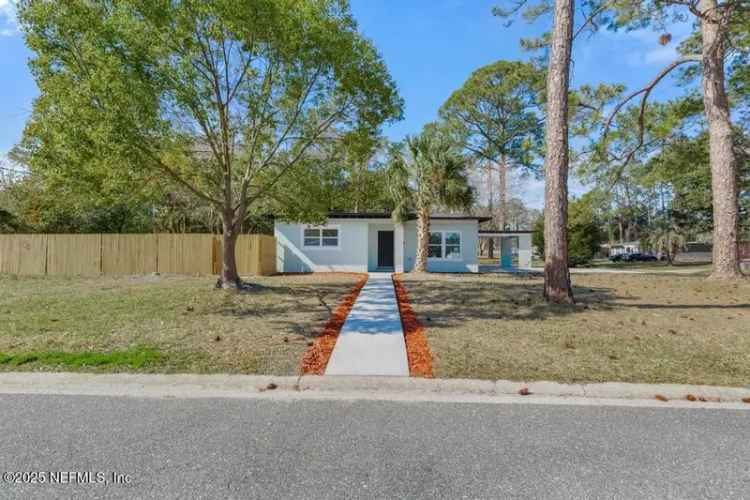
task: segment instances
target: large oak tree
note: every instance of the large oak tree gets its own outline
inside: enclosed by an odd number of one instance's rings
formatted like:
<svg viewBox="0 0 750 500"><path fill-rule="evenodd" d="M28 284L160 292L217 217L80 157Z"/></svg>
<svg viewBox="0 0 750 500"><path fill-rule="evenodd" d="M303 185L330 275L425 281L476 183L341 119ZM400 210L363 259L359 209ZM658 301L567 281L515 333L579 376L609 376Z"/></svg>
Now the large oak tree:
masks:
<svg viewBox="0 0 750 500"><path fill-rule="evenodd" d="M19 18L33 56L30 65L40 91L25 131L24 143L33 169L55 168L68 177L106 174L124 183L170 182L221 213L223 232L223 260L221 280L225 287L240 284L235 259L235 242L248 212L267 205L275 190L296 169L304 168L304 161L321 142L352 130L375 131L385 121L400 117L402 103L385 66L372 44L359 34L346 0L195 0L47 1L23 0L18 3Z"/></svg>

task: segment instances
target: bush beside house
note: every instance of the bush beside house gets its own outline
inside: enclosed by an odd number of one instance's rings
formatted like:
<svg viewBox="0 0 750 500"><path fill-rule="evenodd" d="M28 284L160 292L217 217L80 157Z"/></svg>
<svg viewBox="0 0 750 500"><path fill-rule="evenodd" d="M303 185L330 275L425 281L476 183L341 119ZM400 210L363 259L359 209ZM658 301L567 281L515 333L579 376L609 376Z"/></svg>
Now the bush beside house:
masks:
<svg viewBox="0 0 750 500"><path fill-rule="evenodd" d="M603 239L599 222L590 206L580 200L576 200L570 203L568 213L568 257L569 265L574 267L587 264L593 259ZM542 216L536 221L532 236L532 244L536 249L541 258L544 258L544 217Z"/></svg>

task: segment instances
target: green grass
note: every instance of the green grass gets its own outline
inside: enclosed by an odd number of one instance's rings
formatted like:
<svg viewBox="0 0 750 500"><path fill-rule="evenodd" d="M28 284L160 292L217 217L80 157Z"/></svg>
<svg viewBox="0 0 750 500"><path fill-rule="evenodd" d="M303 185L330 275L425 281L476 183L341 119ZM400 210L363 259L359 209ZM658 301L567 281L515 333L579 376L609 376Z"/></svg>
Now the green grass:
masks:
<svg viewBox="0 0 750 500"><path fill-rule="evenodd" d="M97 367L141 369L157 364L162 360L163 355L155 349L147 347L142 347L124 351L96 352L75 352L45 351L6 353L0 352L0 365L19 367L26 365L43 366L54 366L62 368L70 368L79 369L87 367Z"/></svg>
<svg viewBox="0 0 750 500"><path fill-rule="evenodd" d="M249 280L259 286L247 291L216 290L213 277L169 276L141 276L85 278L0 276L0 371L57 369L83 371L185 372L200 373L247 373L294 375L309 341L321 330L339 299L350 291L357 278L352 275L319 275L255 277Z"/></svg>

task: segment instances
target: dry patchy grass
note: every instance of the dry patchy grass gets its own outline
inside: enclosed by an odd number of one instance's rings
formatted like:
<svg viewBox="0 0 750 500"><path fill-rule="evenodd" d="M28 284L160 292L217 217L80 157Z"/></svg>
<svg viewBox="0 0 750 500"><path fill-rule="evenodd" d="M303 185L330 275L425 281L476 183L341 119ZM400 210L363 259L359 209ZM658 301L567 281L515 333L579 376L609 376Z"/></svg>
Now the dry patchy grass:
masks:
<svg viewBox="0 0 750 500"><path fill-rule="evenodd" d="M77 278L29 277L0 276L0 369L63 369L107 371L212 372L282 374L297 374L300 360L309 340L319 332L339 299L351 290L357 278L353 275L315 274L310 275L251 278L260 287L250 291L215 290L211 277L160 276Z"/></svg>
<svg viewBox="0 0 750 500"><path fill-rule="evenodd" d="M597 260L586 266L582 266L582 268L608 269L637 271L651 273L693 273L707 276L711 270L711 263L701 262L675 262L671 265L665 261L637 262L612 262L608 260ZM545 267L543 261L539 267Z"/></svg>
<svg viewBox="0 0 750 500"><path fill-rule="evenodd" d="M542 277L522 275L407 275L402 276L416 312L427 327L427 335L434 357L435 376L522 380L662 382L746 386L750 385L750 282L720 283L699 276L663 275L577 274L572 277L578 304L574 306L547 305L542 298Z"/></svg>

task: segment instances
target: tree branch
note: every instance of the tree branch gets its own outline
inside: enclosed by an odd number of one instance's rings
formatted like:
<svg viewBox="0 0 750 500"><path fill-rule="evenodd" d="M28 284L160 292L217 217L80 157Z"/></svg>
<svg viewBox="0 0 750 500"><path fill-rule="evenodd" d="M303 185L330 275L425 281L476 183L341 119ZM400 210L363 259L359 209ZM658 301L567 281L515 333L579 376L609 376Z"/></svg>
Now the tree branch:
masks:
<svg viewBox="0 0 750 500"><path fill-rule="evenodd" d="M297 161L301 158L313 142L324 132L330 127L338 116L342 114L348 105L346 101L336 112L332 113L330 117L325 120L320 124L315 132L303 146L299 150L295 156L285 165L282 168L272 180L252 197L248 202L251 203L263 195L276 184L291 167L295 165ZM247 188L245 188L245 197L246 195Z"/></svg>
<svg viewBox="0 0 750 500"><path fill-rule="evenodd" d="M590 25L597 31L598 27L595 21L596 16L600 14L606 10L611 6L610 2L604 2L601 6L590 13L579 27L572 36L572 40L576 40L579 34L582 33L585 28Z"/></svg>
<svg viewBox="0 0 750 500"><path fill-rule="evenodd" d="M263 169L271 162L281 146L286 140L288 135L296 123L304 107L305 103L310 95L319 76L323 69L319 67L313 75L310 82L302 95L301 95L290 121L288 121L287 126L278 140L271 149L266 158L257 169ZM248 161L248 165L244 174L240 192L240 203L246 195L248 187L252 177L251 173L253 165L253 154ZM253 142L253 151L255 148L255 139Z"/></svg>
<svg viewBox="0 0 750 500"><path fill-rule="evenodd" d="M641 140L643 135L643 120L648 97L653 90L660 81L675 68L683 64L693 62L700 62L703 58L699 55L691 55L682 57L671 63L660 71L653 80L644 87L638 90L633 92L627 96L617 104L607 119L603 130L602 141L605 141L609 133L613 120L625 104L637 96L643 94L641 101L639 121Z"/></svg>
<svg viewBox="0 0 750 500"><path fill-rule="evenodd" d="M160 158L147 148L137 141L134 143L135 147L148 157L162 170L166 173L174 180L200 198L213 204L220 207L224 204L221 201L199 190L180 176L177 172L164 163Z"/></svg>

